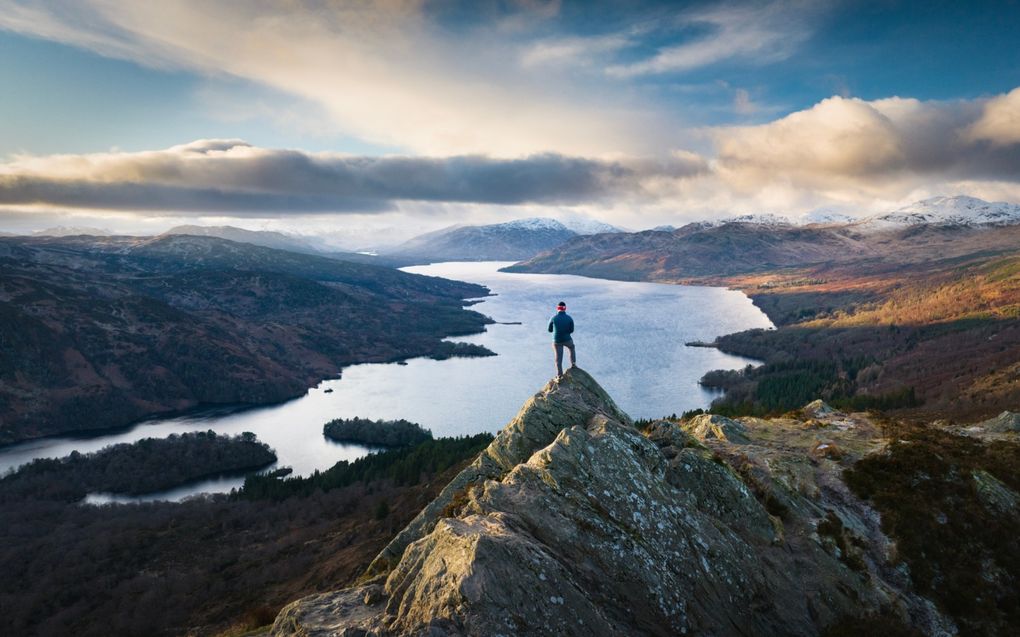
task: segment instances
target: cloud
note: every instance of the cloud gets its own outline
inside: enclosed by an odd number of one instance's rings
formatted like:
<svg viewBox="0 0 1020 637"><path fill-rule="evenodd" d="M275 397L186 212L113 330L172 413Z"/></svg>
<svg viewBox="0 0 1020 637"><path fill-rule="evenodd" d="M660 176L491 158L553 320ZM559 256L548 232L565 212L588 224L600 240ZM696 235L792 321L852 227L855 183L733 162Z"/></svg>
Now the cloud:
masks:
<svg viewBox="0 0 1020 637"><path fill-rule="evenodd" d="M733 107L735 112L741 115L749 115L755 113L758 109L752 100L749 92L745 89L739 88L735 90L734 96Z"/></svg>
<svg viewBox="0 0 1020 637"><path fill-rule="evenodd" d="M560 37L534 42L525 46L520 57L522 65L527 68L546 66L588 65L600 56L618 51L632 44L632 40L628 35L620 34L589 37Z"/></svg>
<svg viewBox="0 0 1020 637"><path fill-rule="evenodd" d="M609 75L623 78L634 76L688 71L731 60L738 60L755 64L765 64L780 61L790 57L811 34L810 20L818 10L818 4L790 1L743 5L726 3L682 14L678 23L680 27L705 30L706 34L682 43L660 48L655 55L632 63L609 66L606 71Z"/></svg>
<svg viewBox="0 0 1020 637"><path fill-rule="evenodd" d="M536 75L536 68L507 62L521 59L522 38L527 47L527 35L497 19L452 27L433 15L442 9L414 0L307 2L207 2L203 0L122 3L105 0L56 0L45 2L8 2L0 15L0 28L73 45L104 55L159 69L183 70L208 76L241 78L315 104L325 112L337 133L385 147L423 155L484 154L510 158L546 152L591 156L604 154L645 152L656 139L648 131L659 122L647 115L652 108L623 94L609 94L563 76L554 69ZM498 16L533 24L535 16L550 18L559 10L556 2L522 2L500 11ZM529 59L547 61L570 53L570 42L557 46L536 44Z"/></svg>
<svg viewBox="0 0 1020 637"><path fill-rule="evenodd" d="M1020 88L1016 88L1007 94L996 97L988 101L980 118L966 130L965 137L972 141L986 141L995 146L1006 146L1020 143Z"/></svg>
<svg viewBox="0 0 1020 637"><path fill-rule="evenodd" d="M928 101L897 97L871 101L836 96L761 125L706 128L700 132L710 142L704 155L678 150L666 156L622 155L612 159L542 152L514 159L477 155L427 156L354 156L337 153L259 148L236 139L209 139L155 151L13 157L0 165L0 209L24 208L143 212L149 215L208 215L261 217L338 213L349 215L392 212L414 216L494 216L568 208L638 228L643 217L652 214L658 222L748 211L770 211L793 215L821 206L871 208L936 194L998 194L1014 201L1020 192L1020 131L1007 116L1017 91L978 100Z"/></svg>
<svg viewBox="0 0 1020 637"><path fill-rule="evenodd" d="M258 148L241 140L201 140L163 150L130 153L118 152L77 155L19 156L0 166L0 205L13 206L37 205L112 210L207 213L220 212L243 216L327 212L367 212L391 210L400 201L516 205L534 203L568 205L640 193L648 180L689 178L707 169L704 159L692 154L677 154L664 160L634 159L610 161L546 153L518 159L502 159L470 155L446 157L369 157Z"/></svg>
<svg viewBox="0 0 1020 637"><path fill-rule="evenodd" d="M941 102L899 98L869 101L853 98L831 97L811 107L763 125L721 128L711 131L716 143L715 171L729 186L742 193L751 193L781 184L811 192L852 194L860 199L904 193L927 183L967 180L1020 180L1020 127L999 116L1004 96L991 100ZM982 143L992 134L993 144Z"/></svg>

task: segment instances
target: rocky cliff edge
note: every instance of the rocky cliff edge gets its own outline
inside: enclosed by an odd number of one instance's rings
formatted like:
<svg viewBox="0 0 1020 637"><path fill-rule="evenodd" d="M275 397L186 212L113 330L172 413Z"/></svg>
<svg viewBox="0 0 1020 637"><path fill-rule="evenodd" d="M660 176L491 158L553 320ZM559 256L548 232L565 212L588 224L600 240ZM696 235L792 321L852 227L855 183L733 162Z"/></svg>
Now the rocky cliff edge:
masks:
<svg viewBox="0 0 1020 637"><path fill-rule="evenodd" d="M890 542L880 534L876 513L850 495L837 478L841 458L873 450L874 433L865 419L829 412L783 423L706 417L683 425L661 420L640 431L588 374L575 368L531 398L484 452L375 559L359 586L300 599L281 610L270 633L275 636L462 635L815 635L841 618L879 612L893 613L930 634L950 634L954 627L926 600L912 593L908 574L889 566ZM786 426L789 444L769 444Z"/></svg>

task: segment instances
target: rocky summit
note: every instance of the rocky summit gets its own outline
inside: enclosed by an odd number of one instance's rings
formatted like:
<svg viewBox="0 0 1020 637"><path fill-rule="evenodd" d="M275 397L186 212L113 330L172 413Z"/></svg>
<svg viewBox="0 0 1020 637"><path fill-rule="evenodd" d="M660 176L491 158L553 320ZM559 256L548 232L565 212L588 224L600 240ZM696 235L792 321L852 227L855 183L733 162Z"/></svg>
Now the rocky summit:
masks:
<svg viewBox="0 0 1020 637"><path fill-rule="evenodd" d="M688 422L658 421L639 429L586 372L575 368L531 398L485 451L400 533L373 563L357 586L301 599L282 609L270 631L273 636L462 635L816 635L848 618L878 614L891 615L929 634L953 634L956 627L929 601L914 592L908 570L890 558L894 545L880 531L878 513L852 495L839 478L844 464L882 447L874 426L866 417L812 404L800 417L767 421L703 416Z"/></svg>

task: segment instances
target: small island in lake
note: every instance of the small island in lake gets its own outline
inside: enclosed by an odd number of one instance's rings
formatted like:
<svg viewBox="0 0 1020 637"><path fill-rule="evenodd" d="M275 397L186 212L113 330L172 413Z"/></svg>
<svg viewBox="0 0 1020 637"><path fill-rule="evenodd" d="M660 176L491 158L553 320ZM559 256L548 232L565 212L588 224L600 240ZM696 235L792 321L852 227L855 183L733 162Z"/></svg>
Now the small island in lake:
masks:
<svg viewBox="0 0 1020 637"><path fill-rule="evenodd" d="M456 357L483 357L496 356L497 354L484 346L472 343L460 342L442 341L435 346L435 351L427 356L434 360L445 360Z"/></svg>
<svg viewBox="0 0 1020 637"><path fill-rule="evenodd" d="M433 439L431 432L420 425L403 419L395 420L371 420L356 417L352 419L335 419L325 424L323 432L326 437L337 442L364 444L364 445L394 447L414 445Z"/></svg>
<svg viewBox="0 0 1020 637"><path fill-rule="evenodd" d="M73 502L85 498L88 493L97 492L114 493L134 496L163 491L204 478L222 474L258 470L275 462L278 458L270 447L248 432L235 436L219 435L211 431L169 435L166 439L147 438L136 442L111 445L93 453L83 454L76 451L60 459L37 459L0 478L0 502L37 499Z"/></svg>

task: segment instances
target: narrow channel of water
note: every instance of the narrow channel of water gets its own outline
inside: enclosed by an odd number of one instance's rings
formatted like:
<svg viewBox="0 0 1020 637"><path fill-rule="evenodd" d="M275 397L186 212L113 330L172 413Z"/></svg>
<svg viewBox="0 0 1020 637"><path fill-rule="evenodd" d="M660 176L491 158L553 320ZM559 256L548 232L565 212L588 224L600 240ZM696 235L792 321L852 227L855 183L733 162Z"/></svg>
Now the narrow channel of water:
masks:
<svg viewBox="0 0 1020 637"><path fill-rule="evenodd" d="M696 384L706 370L739 368L753 362L708 348L685 347L685 341L711 341L719 335L772 324L741 292L718 288L612 281L565 275L513 274L497 272L507 263L455 263L410 267L407 271L484 284L495 294L472 308L499 321L482 334L453 339L481 344L498 353L496 357L445 360L413 359L404 364L365 364L344 368L342 378L322 382L302 397L277 405L243 410L215 409L192 415L146 421L123 431L86 438L61 437L32 441L0 449L0 473L38 457L64 457L72 451L90 452L111 444L206 429L229 435L250 430L276 450L280 466L291 466L297 476L328 468L341 459L352 460L371 451L364 446L336 444L322 437L322 424L337 417L404 418L421 423L439 437L498 431L554 373L550 336L545 329L557 301L565 300L577 326L575 334L579 366L591 373L627 413L636 418L654 418L706 406L715 395ZM226 492L242 483L239 477L223 477L140 498L94 495L91 502L178 499L204 492Z"/></svg>

